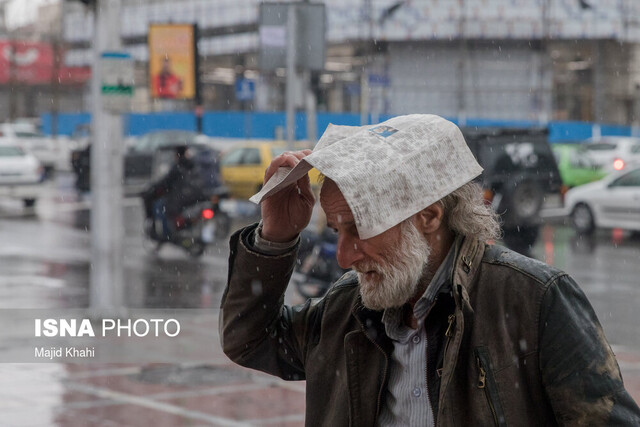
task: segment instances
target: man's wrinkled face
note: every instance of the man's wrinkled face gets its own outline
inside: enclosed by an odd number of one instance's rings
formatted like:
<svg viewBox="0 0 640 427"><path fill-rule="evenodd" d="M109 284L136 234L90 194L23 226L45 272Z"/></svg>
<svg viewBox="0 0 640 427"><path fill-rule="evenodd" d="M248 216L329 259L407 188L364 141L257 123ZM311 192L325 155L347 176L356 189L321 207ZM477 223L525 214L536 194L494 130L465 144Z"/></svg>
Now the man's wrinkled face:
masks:
<svg viewBox="0 0 640 427"><path fill-rule="evenodd" d="M363 240L359 238L353 215L346 201L336 184L330 180L326 180L322 188L320 202L327 217L327 225L338 233L337 259L341 268L353 268L358 275L363 303L366 307L375 310L401 306L414 296L418 288L419 282L426 269L430 250L429 245L410 219L372 238Z"/></svg>

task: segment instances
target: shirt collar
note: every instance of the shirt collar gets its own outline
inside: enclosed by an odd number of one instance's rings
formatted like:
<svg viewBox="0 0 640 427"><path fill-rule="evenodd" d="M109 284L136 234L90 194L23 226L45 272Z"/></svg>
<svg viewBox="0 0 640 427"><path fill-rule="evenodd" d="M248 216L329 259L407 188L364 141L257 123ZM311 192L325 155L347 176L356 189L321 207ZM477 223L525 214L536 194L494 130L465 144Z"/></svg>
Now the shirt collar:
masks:
<svg viewBox="0 0 640 427"><path fill-rule="evenodd" d="M446 292L450 291L450 279L455 262L456 255L463 239L460 235L456 235L455 240L445 258L438 268L435 274L423 294L414 306L414 315L418 321L420 329L427 314L437 295L442 292ZM402 341L409 338L411 330L405 331L403 327L403 307L385 308L382 319L387 334L390 338Z"/></svg>

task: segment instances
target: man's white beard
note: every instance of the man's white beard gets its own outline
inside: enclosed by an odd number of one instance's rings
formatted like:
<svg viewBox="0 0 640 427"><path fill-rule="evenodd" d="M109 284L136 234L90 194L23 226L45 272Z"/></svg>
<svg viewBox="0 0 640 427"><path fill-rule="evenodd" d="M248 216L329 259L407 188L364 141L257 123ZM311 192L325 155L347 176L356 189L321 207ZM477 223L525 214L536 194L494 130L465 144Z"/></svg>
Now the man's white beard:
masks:
<svg viewBox="0 0 640 427"><path fill-rule="evenodd" d="M380 264L370 261L364 261L353 266L358 275L363 303L365 307L374 310L382 310L387 308L403 306L417 292L420 280L425 272L427 267L430 253L430 248L426 240L417 229L410 219L401 224L401 237L396 246L388 249L385 264ZM366 275L368 271L374 271L377 273Z"/></svg>

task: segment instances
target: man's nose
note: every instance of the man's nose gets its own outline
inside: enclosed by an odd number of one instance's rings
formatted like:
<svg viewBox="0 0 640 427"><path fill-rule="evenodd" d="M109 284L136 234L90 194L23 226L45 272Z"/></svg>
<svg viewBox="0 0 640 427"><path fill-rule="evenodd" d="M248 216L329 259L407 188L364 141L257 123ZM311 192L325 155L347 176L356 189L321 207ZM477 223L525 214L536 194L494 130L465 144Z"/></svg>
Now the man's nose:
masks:
<svg viewBox="0 0 640 427"><path fill-rule="evenodd" d="M357 262L364 258L359 239L346 236L340 236L338 240L337 249L337 261L341 268L346 269L350 268Z"/></svg>

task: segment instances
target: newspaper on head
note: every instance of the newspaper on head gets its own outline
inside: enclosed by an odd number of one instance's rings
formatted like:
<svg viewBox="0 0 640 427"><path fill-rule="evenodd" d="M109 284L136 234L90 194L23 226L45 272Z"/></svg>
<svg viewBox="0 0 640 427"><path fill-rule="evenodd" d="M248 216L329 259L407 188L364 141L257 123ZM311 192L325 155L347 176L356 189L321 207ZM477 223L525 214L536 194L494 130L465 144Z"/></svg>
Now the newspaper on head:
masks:
<svg viewBox="0 0 640 427"><path fill-rule="evenodd" d="M416 114L396 117L377 125L363 126L329 126L311 154L302 159L294 168L280 168L264 186L261 191L250 198L251 202L258 203L289 185L293 184L314 167L327 177L335 182L345 198L353 214L360 239L368 239L386 231L477 177L483 171L469 149L459 128L454 124L438 116Z"/></svg>

